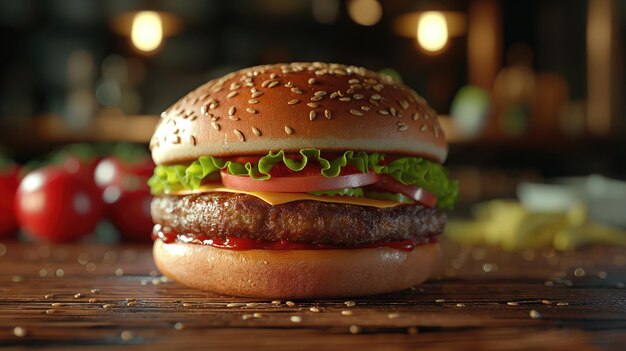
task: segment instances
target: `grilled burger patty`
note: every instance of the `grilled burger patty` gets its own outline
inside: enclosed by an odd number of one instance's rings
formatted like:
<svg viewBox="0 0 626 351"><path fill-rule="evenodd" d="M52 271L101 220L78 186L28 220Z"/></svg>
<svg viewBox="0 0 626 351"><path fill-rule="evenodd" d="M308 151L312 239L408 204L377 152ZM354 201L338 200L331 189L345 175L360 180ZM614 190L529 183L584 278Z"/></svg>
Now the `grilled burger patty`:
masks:
<svg viewBox="0 0 626 351"><path fill-rule="evenodd" d="M278 205L271 205L256 197L244 194L215 192L180 196L174 195L163 195L155 197L152 203L151 210L155 223L170 227L179 233L192 234L202 234L221 238L232 237L242 237L259 240L275 241L282 240L301 242L352 246L371 243L411 240L416 241L421 238L442 233L446 220L446 215L441 211L419 205L402 205L390 208L382 208L345 204L327 203L307 200L290 202Z"/></svg>

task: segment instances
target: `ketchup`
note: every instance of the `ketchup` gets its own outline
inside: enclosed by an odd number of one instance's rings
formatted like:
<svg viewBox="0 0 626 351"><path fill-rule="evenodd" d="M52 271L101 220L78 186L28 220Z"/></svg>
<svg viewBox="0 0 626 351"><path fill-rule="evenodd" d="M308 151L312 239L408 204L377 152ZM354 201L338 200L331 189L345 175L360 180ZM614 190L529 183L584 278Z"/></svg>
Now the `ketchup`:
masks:
<svg viewBox="0 0 626 351"><path fill-rule="evenodd" d="M417 246L430 243L435 243L437 240L435 236L426 237L422 238L417 241L408 240L389 242L374 243L351 246L342 246L329 244L292 242L287 240L269 241L237 237L219 238L206 236L208 235L179 234L170 227L157 224L153 227L152 238L153 241L159 239L166 243L173 243L177 241L188 243L204 245L208 245L219 248L239 251L259 249L268 250L326 250L349 249L356 249L386 247L402 251L411 251Z"/></svg>

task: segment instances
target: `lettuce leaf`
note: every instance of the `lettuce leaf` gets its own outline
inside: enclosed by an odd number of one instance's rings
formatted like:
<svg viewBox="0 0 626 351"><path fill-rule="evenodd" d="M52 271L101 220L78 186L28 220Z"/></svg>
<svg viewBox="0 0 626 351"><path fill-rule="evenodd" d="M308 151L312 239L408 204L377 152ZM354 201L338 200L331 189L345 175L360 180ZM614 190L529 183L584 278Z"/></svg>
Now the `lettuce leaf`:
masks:
<svg viewBox="0 0 626 351"><path fill-rule="evenodd" d="M364 197L364 193L363 188L358 187L356 188L347 188L328 190L323 191L309 192L309 194L315 195L338 196L360 197Z"/></svg>
<svg viewBox="0 0 626 351"><path fill-rule="evenodd" d="M437 208L452 208L458 196L458 182L449 179L447 172L442 165L417 157L402 157L383 165L385 154L347 151L340 156L332 160L322 157L320 149L300 149L298 158L291 155L286 155L283 150L276 152L270 151L256 163L243 163L225 160L211 156L202 156L187 166L183 165L165 165L157 166L153 175L148 182L153 194L168 193L183 189L196 189L205 181L209 179L216 179L219 170L226 170L229 174L250 177L257 180L266 180L271 177L270 171L275 164L282 163L290 170L296 172L303 170L309 162L321 165L321 175L328 177L335 177L339 175L342 168L348 165L354 166L357 170L364 173L373 170L379 174L386 174L405 184L420 186L438 197ZM334 193L340 192L341 188Z"/></svg>

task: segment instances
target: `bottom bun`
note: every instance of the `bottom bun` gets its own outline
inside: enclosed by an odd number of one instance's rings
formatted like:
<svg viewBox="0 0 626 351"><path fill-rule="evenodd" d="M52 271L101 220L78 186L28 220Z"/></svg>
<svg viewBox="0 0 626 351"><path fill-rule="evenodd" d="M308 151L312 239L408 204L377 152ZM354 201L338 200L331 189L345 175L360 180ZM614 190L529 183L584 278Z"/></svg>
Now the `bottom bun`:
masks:
<svg viewBox="0 0 626 351"><path fill-rule="evenodd" d="M401 290L421 283L428 278L434 266L438 253L438 244L421 245L409 252L388 248L350 249L338 250L257 250L237 251L217 248L207 245L189 244L180 242L167 244L158 239L154 244L153 253L156 265L163 274L187 286L220 294L248 297L286 299L324 298L371 295Z"/></svg>

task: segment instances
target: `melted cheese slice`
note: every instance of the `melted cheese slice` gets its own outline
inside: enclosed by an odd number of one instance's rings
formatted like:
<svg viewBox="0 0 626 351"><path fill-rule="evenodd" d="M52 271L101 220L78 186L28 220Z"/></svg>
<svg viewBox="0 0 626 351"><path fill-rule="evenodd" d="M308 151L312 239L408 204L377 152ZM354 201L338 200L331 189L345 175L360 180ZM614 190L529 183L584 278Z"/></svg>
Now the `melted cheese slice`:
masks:
<svg viewBox="0 0 626 351"><path fill-rule="evenodd" d="M406 203L394 201L355 197L343 196L331 196L315 195L304 193L288 193L266 192L252 192L233 189L225 187L221 184L207 184L201 185L198 189L192 190L182 190L170 193L174 195L185 195L208 192L217 192L238 193L250 195L254 196L262 200L271 205L277 205L290 202L302 200L311 200L329 203L333 203L348 204L381 208L388 208L398 206Z"/></svg>

